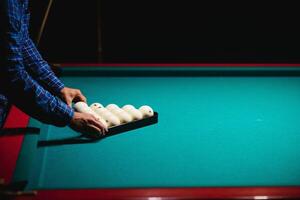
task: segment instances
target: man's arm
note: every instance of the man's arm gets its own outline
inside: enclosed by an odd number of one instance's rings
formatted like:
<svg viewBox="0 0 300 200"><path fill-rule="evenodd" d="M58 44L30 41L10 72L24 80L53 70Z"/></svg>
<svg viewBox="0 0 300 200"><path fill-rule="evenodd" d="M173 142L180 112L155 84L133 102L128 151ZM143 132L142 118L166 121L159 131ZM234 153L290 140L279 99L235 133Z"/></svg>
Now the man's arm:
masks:
<svg viewBox="0 0 300 200"><path fill-rule="evenodd" d="M70 122L75 112L68 106L60 100L52 95L37 83L26 71L23 65L22 50L22 41L20 37L20 31L21 25L18 16L20 11L19 0L2 0L0 3L0 21L1 23L0 36L3 53L5 59L4 64L0 66L0 73L2 77L2 83L4 83L3 91L9 100L25 112L43 122L59 126L65 126Z"/></svg>
<svg viewBox="0 0 300 200"><path fill-rule="evenodd" d="M30 75L41 84L48 90L52 92L54 94L58 96L60 92L64 87L64 85L55 75L48 64L42 57L36 47L32 40L27 36L24 42L24 44L22 50L23 58L25 63L29 70Z"/></svg>
<svg viewBox="0 0 300 200"><path fill-rule="evenodd" d="M64 85L56 76L53 72L48 64L42 57L33 42L27 34L26 38L27 38L22 49L23 58L27 68L29 68L30 74L36 80L44 87L55 95L60 97L67 105L71 106L73 101L82 101L86 102L86 99L80 90L66 87Z"/></svg>
<svg viewBox="0 0 300 200"><path fill-rule="evenodd" d="M23 31L24 37L23 41L24 41L21 51L23 56L23 60L26 66L26 69L33 78L38 81L39 85L40 84L49 91L53 93L54 95L58 96L60 92L64 87L64 85L55 75L46 61L44 60L31 39L29 35L29 24L30 18L27 0L24 1L23 9L25 13L26 14L22 17L24 21L23 26L25 26Z"/></svg>

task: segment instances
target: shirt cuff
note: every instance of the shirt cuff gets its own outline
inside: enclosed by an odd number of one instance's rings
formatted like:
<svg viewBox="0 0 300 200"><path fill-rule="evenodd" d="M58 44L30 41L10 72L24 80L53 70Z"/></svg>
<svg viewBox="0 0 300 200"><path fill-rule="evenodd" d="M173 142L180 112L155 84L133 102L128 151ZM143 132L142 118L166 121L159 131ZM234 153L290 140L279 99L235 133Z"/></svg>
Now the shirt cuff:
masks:
<svg viewBox="0 0 300 200"><path fill-rule="evenodd" d="M57 105L54 110L54 112L58 114L60 118L61 124L57 125L60 126L64 126L69 125L74 116L74 112L73 108L72 108L60 100L61 99L56 98L57 100Z"/></svg>
<svg viewBox="0 0 300 200"><path fill-rule="evenodd" d="M49 87L56 96L59 96L60 92L65 86L61 81L57 80L53 85L49 84Z"/></svg>

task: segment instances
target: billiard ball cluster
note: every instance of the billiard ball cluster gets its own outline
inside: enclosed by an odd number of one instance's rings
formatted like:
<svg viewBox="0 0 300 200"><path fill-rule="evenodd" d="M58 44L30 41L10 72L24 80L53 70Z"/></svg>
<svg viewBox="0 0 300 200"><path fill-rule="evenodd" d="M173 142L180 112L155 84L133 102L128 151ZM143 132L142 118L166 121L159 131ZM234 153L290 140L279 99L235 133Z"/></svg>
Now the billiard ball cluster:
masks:
<svg viewBox="0 0 300 200"><path fill-rule="evenodd" d="M137 109L132 105L126 105L121 108L118 105L114 104L110 104L105 107L102 104L98 103L94 103L89 106L84 102L77 102L74 106L75 110L79 112L92 114L93 115L107 128L109 128L136 121L146 118L151 117L154 115L154 111L151 107L146 105L142 106L138 109Z"/></svg>

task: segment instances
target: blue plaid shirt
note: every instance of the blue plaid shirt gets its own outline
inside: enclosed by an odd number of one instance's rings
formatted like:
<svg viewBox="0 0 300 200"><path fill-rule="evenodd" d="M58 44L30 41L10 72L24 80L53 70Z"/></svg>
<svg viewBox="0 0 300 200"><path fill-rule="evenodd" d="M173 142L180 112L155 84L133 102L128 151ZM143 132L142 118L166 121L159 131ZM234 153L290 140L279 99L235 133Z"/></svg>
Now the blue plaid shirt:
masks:
<svg viewBox="0 0 300 200"><path fill-rule="evenodd" d="M28 0L0 0L0 115L4 115L5 108L3 106L7 100L12 103L31 116L43 122L59 126L64 126L68 124L72 118L74 113L73 109L56 97L64 86L62 82L58 79L39 53L29 36L28 29L29 23Z"/></svg>

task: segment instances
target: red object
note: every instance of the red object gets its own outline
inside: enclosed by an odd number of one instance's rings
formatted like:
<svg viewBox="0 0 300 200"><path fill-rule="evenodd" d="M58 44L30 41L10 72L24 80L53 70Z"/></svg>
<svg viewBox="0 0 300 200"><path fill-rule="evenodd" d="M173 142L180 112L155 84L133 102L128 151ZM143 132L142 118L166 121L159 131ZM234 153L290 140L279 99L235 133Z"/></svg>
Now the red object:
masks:
<svg viewBox="0 0 300 200"><path fill-rule="evenodd" d="M115 199L119 200L124 199L147 200L182 199L252 199L267 199L265 198L274 199L288 199L290 198L299 199L300 195L300 187L283 187L263 188L265 187L257 188L237 188L231 187L233 188L185 188L145 189L102 189L80 190L46 190L38 191L37 197L25 198L16 198L19 200L33 199L42 200L62 200L69 199L76 200L83 199L87 200L106 199Z"/></svg>
<svg viewBox="0 0 300 200"><path fill-rule="evenodd" d="M265 199L269 198L276 199L300 199L300 187L213 187L191 188L152 188L130 189L91 189L57 190L39 190L37 196L20 196L15 199L27 199L50 200L71 199L75 200L84 199L88 199L92 200L97 199L145 199L150 200L173 199ZM18 135L16 136L6 136L0 137L0 178L4 178L5 182L9 183L13 174L21 147L23 139L23 135ZM300 64L65 64L61 66L100 66L112 67L117 66L127 67L134 66L157 67L180 66L199 67L203 66L210 67L239 67L243 66L248 67L300 67ZM3 128L22 128L27 127L29 119L27 115L23 113L15 107L12 107L5 124Z"/></svg>
<svg viewBox="0 0 300 200"><path fill-rule="evenodd" d="M20 135L6 136L0 137L0 178L3 178L5 182L6 183L10 182L11 179L15 168L17 159L20 151L23 139L23 136L21 132ZM6 121L4 125L4 128L22 128L27 127L29 120L29 116L25 114L17 108L13 106L12 107L8 115Z"/></svg>

